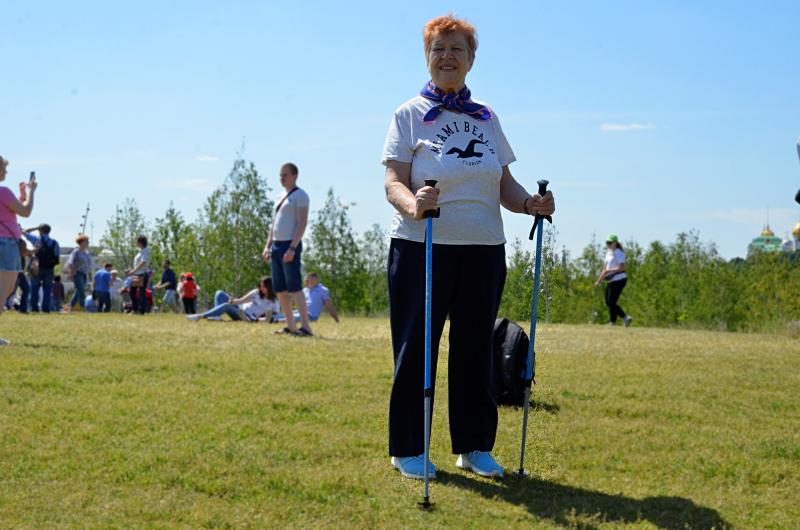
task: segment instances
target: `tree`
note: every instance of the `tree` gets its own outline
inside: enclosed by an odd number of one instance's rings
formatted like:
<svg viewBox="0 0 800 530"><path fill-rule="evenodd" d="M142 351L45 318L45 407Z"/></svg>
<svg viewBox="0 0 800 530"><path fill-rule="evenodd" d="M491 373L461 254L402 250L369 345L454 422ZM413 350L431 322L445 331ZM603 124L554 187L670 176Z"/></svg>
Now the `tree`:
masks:
<svg viewBox="0 0 800 530"><path fill-rule="evenodd" d="M269 188L266 179L260 176L254 164L245 160L240 152L223 184L208 197L200 212L196 228L196 248L189 261L206 295L220 289L241 293L255 287L259 278L268 272L269 268L260 259L272 220L273 202L269 197Z"/></svg>
<svg viewBox="0 0 800 530"><path fill-rule="evenodd" d="M365 297L363 301L363 309L368 314L384 313L388 311L389 304L388 295L387 267L388 253L388 240L386 231L377 224L373 224L371 228L362 235L358 244L363 262L365 276L363 280Z"/></svg>
<svg viewBox="0 0 800 530"><path fill-rule="evenodd" d="M135 200L131 198L126 198L122 205L117 206L115 213L107 223L106 231L101 238L101 245L113 253L116 261L115 266L119 268L127 268L132 267L134 257L137 253L136 240L140 235L146 235L149 231L149 225L139 209Z"/></svg>
<svg viewBox="0 0 800 530"><path fill-rule="evenodd" d="M171 202L163 217L156 218L152 232L152 243L153 249L152 258L154 264L160 264L164 259L168 259L172 262L174 266L183 265L187 260L186 255L181 253L182 242L187 236L191 229L190 225L185 221L182 214L175 208L173 203Z"/></svg>
<svg viewBox="0 0 800 530"><path fill-rule="evenodd" d="M365 288L362 280L365 274L365 259L356 243L356 236L351 224L348 213L351 205L343 202L336 198L333 188L329 188L324 204L311 226L309 253L307 263L310 270L316 271L329 289L336 304L344 311L357 311L363 308Z"/></svg>

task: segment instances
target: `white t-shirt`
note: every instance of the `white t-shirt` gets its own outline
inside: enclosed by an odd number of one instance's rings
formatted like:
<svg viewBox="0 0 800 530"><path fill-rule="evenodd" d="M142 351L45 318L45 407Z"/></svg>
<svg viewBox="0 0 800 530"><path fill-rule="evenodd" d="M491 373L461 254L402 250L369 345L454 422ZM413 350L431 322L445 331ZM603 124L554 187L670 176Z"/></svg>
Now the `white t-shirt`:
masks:
<svg viewBox="0 0 800 530"><path fill-rule="evenodd" d="M612 251L610 248L607 252L605 260L605 265L607 270L618 268L620 265L625 263L625 254L621 249L617 248ZM612 282L621 280L627 278L626 272L620 272L610 278L606 277L607 281Z"/></svg>
<svg viewBox="0 0 800 530"><path fill-rule="evenodd" d="M137 276L140 276L150 272L150 251L149 247L144 247L137 253L134 259L134 269L139 266L141 262L146 262L146 264L143 268L138 270L136 273Z"/></svg>
<svg viewBox="0 0 800 530"><path fill-rule="evenodd" d="M270 310L276 313L280 311L278 301L262 297L259 289L255 289L249 293L252 297L251 301L241 305L241 308L250 319L256 320L263 316Z"/></svg>
<svg viewBox="0 0 800 530"><path fill-rule="evenodd" d="M123 288L124 284L123 280L118 278L110 282L110 286L111 298L114 299L121 298L122 296L119 291Z"/></svg>
<svg viewBox="0 0 800 530"><path fill-rule="evenodd" d="M308 209L310 205L310 199L308 195L304 190L297 188L294 192L289 195L276 213L273 228L273 241L289 241L294 240L296 229L300 221L299 212L300 209ZM276 208L286 196L285 192L276 203Z"/></svg>
<svg viewBox="0 0 800 530"><path fill-rule="evenodd" d="M444 110L432 124L423 123L423 115L436 104L420 95L397 108L390 124L382 155L382 164L394 160L412 164L411 177L411 191L415 193L423 186L426 179L436 179L442 216L434 221L433 239L436 244L464 245L497 245L505 243L500 207L500 183L503 166L515 161L515 156L506 139L496 114L490 120L482 121L465 114ZM425 221L412 219L395 211L390 232L390 237L422 242L425 235Z"/></svg>

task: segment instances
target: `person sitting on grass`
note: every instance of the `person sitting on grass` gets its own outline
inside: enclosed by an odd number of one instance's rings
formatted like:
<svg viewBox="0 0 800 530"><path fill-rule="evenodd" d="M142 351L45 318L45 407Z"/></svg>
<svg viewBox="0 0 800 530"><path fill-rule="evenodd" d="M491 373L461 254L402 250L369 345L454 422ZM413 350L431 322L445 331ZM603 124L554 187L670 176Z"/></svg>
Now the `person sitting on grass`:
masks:
<svg viewBox="0 0 800 530"><path fill-rule="evenodd" d="M203 314L187 315L188 320L196 321L203 319L221 320L222 315L226 314L234 321L240 321L257 322L262 319L270 322L279 305L277 301L277 297L273 289L271 277L263 277L259 282L256 288L238 299L234 299L224 291L217 291L214 301L216 306Z"/></svg>
<svg viewBox="0 0 800 530"><path fill-rule="evenodd" d="M308 317L311 322L316 322L320 317L324 307L337 324L341 321L332 301L330 294L330 290L320 282L317 273L311 272L305 276L305 287L303 291L308 311ZM275 317L275 322L281 322L285 321L285 315L278 313ZM295 319L299 319L299 313L295 310L294 315Z"/></svg>

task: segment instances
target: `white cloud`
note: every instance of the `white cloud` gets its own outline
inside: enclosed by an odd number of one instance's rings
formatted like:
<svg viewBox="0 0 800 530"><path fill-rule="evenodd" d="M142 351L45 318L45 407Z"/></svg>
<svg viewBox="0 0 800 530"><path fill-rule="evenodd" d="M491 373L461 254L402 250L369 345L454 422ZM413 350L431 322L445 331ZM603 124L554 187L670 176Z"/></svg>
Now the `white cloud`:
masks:
<svg viewBox="0 0 800 530"><path fill-rule="evenodd" d="M655 126L651 124L646 124L632 123L628 124L612 123L604 123L600 125L600 130L603 132L626 132L644 130L650 130L655 129Z"/></svg>
<svg viewBox="0 0 800 530"><path fill-rule="evenodd" d="M196 161L205 162L215 162L219 160L219 157L211 155L203 155L195 158Z"/></svg>
<svg viewBox="0 0 800 530"><path fill-rule="evenodd" d="M210 192L213 188L213 184L208 179L196 178L185 178L181 179L177 179L167 180L159 182L158 187L162 189L202 192Z"/></svg>

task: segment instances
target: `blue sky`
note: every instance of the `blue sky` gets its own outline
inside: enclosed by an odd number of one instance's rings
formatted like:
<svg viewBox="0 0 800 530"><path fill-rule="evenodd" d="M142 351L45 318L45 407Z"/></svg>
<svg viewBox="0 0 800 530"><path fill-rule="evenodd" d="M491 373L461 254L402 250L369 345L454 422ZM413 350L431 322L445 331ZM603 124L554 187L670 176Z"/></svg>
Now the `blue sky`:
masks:
<svg viewBox="0 0 800 530"><path fill-rule="evenodd" d="M559 241L577 253L595 233L617 232L626 241L672 240L677 232L697 228L703 240L715 241L725 257L741 255L765 222L768 208L773 229L782 236L800 216L792 198L800 183L795 143L800 133L800 2L781 2L435 2L70 2L6 2L0 44L5 81L0 86L0 153L11 161L9 182L21 180L36 169L41 185L33 222L50 221L56 236L67 242L77 232L84 207L90 201L94 237L99 238L116 204L133 196L150 219L162 214L171 200L191 219L210 189L222 182L242 141L246 138L246 157L253 160L275 189L279 163L291 159L301 167L301 183L320 204L324 190L333 185L338 195L351 202L354 225L360 232L375 222L388 226L392 211L383 198L380 153L392 110L415 95L427 78L420 31L427 19L454 10L477 25L481 47L467 83L476 97L492 104L518 157L511 171L532 190L536 179L547 177L557 197ZM528 235L529 219L505 214L508 240Z"/></svg>

